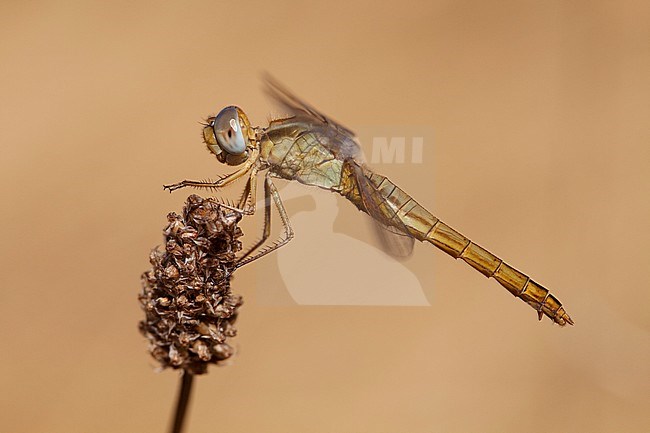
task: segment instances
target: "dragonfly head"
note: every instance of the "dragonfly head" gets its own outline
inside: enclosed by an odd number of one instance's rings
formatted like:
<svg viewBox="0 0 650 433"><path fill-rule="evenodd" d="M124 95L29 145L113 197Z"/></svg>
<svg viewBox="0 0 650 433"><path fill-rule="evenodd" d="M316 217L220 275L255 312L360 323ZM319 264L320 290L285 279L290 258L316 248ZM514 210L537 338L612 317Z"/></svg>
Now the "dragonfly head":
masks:
<svg viewBox="0 0 650 433"><path fill-rule="evenodd" d="M214 117L208 118L208 123L203 130L204 141L211 152L215 154L218 160L229 165L239 165L247 160L251 146L251 142L254 142L254 132L246 115L240 108L233 106L228 106L222 110Z"/></svg>

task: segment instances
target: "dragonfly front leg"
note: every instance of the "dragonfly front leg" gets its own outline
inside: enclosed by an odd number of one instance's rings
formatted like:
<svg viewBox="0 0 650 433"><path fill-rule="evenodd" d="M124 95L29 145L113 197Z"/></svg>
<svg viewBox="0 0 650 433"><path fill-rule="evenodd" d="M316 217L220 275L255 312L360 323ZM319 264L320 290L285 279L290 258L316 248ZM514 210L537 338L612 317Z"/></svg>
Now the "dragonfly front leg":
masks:
<svg viewBox="0 0 650 433"><path fill-rule="evenodd" d="M271 179L270 172L265 177L265 203L264 226L262 238L257 242L247 251L242 255L236 265L236 269L255 260L256 260L277 249L289 242L294 236L293 230L280 196L276 188ZM278 240L268 246L253 256L247 257L262 245L270 237L271 223L271 199L274 202L279 213L284 230L283 236Z"/></svg>
<svg viewBox="0 0 650 433"><path fill-rule="evenodd" d="M238 170L221 178L214 182L209 182L186 180L170 185L164 185L164 189L168 190L171 192L182 188L189 187L212 189L217 189L228 185L246 174L253 167L254 161L249 160Z"/></svg>
<svg viewBox="0 0 650 433"><path fill-rule="evenodd" d="M255 165L251 170L250 175L239 201L235 204L231 204L230 201L225 202L220 199L216 199L219 205L223 207L244 215L253 215L256 210L256 194L257 178L256 178L259 168ZM251 202L249 206L249 201Z"/></svg>

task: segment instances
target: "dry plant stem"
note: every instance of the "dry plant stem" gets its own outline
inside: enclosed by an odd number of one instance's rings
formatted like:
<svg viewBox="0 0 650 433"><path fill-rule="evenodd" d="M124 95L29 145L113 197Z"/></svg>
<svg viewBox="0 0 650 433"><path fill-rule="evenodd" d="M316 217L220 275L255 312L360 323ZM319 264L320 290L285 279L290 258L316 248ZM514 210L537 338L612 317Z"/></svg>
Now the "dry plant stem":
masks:
<svg viewBox="0 0 650 433"><path fill-rule="evenodd" d="M183 370L181 378L181 382L173 424L172 426L171 433L182 433L184 421L191 394L191 391L193 383L194 375L185 370Z"/></svg>

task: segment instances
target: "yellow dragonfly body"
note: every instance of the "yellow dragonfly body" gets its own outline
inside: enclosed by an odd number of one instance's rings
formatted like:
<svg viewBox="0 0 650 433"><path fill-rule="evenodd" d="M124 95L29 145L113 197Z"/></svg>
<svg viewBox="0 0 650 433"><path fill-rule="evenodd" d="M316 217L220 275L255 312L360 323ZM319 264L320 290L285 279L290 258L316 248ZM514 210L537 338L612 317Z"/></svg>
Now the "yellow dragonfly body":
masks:
<svg viewBox="0 0 650 433"><path fill-rule="evenodd" d="M244 176L248 177L244 193L237 207L246 213L255 213L256 180L258 174L265 171L265 221L263 238L241 256L238 267L248 263L287 243L294 236L290 223L272 179L281 178L315 186L341 194L376 221L388 245L397 256L410 254L414 239L431 243L456 259L461 259L487 277L492 277L516 297L521 299L537 311L540 321L544 314L560 326L573 323L560 301L545 288L438 219L387 178L373 172L363 161L360 148L352 132L324 115L291 94L274 81L268 80L266 89L279 104L292 114L288 117L274 120L265 128L252 127L243 111L236 107L227 107L216 116L209 119L203 131L205 143L221 163L240 167L237 171L213 182L185 181L164 187L170 191L189 186L199 188L218 189ZM275 203L285 230L280 240L260 250L270 235L271 202Z"/></svg>

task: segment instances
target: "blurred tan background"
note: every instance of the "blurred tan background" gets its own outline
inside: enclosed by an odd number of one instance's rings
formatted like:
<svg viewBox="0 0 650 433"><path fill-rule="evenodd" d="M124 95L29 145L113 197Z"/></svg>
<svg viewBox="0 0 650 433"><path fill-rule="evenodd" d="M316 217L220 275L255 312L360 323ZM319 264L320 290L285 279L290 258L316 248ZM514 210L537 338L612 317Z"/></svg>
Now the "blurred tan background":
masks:
<svg viewBox="0 0 650 433"><path fill-rule="evenodd" d="M309 101L353 129L373 125L424 125L435 129L435 139L418 166L383 165L380 169L442 219L554 290L577 323L568 330L536 319L534 312L495 283L428 245L417 245L415 258L431 307L363 307L276 305L260 301L263 292L279 290L277 258L241 269L232 287L246 299L238 324L237 355L230 366L216 368L196 382L188 432L642 432L650 426L649 201L650 8L644 1L594 2L441 1L416 3L329 2L308 8L300 2L181 2L160 4L140 2L3 2L0 6L0 166L2 206L0 333L0 430L8 432L161 432L167 429L179 377L172 371L155 374L136 325L142 316L136 299L151 247L161 243L166 212L179 210L187 193L163 193L162 183L227 173L202 147L199 121L228 104L240 104L255 124L264 124L274 109L260 89L260 72L268 70ZM295 219L318 212L296 213L305 203L286 203ZM258 237L259 226L246 225L247 239ZM364 263L356 272L371 277L374 268ZM319 235L302 230L296 239L316 239Z"/></svg>

